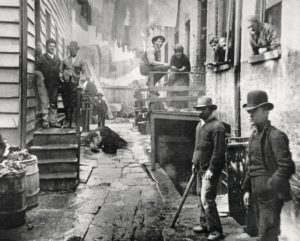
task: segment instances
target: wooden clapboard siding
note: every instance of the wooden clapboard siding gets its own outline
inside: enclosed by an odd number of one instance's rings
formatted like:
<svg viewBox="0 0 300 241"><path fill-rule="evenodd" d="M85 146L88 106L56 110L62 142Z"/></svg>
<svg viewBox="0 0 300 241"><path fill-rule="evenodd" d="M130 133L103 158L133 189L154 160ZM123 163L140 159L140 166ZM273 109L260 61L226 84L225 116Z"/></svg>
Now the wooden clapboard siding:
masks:
<svg viewBox="0 0 300 241"><path fill-rule="evenodd" d="M0 0L0 7L19 7L20 5L20 4L19 0Z"/></svg>
<svg viewBox="0 0 300 241"><path fill-rule="evenodd" d="M3 22L8 22L19 23L20 19L19 12L19 8L0 8L0 21Z"/></svg>
<svg viewBox="0 0 300 241"><path fill-rule="evenodd" d="M1 128L18 128L19 124L19 114L17 113L0 113L0 124Z"/></svg>
<svg viewBox="0 0 300 241"><path fill-rule="evenodd" d="M19 68L4 68L0 67L0 84L4 82L7 83L19 83ZM0 94L0 98L2 97Z"/></svg>
<svg viewBox="0 0 300 241"><path fill-rule="evenodd" d="M19 128L0 128L0 132L2 136L6 139L10 146L15 147L19 147L20 145L20 139Z"/></svg>
<svg viewBox="0 0 300 241"><path fill-rule="evenodd" d="M19 67L19 54L15 53L0 53L0 67Z"/></svg>
<svg viewBox="0 0 300 241"><path fill-rule="evenodd" d="M18 38L14 39L2 38L0 36L0 53L15 53L19 54L20 50L19 40Z"/></svg>
<svg viewBox="0 0 300 241"><path fill-rule="evenodd" d="M19 106L20 108L19 98L12 98L8 99L4 98L0 98L0 113L4 114L8 113L12 113L17 114L19 113Z"/></svg>
<svg viewBox="0 0 300 241"><path fill-rule="evenodd" d="M1 82L0 85L0 98L8 99L11 98L18 98L19 96L19 84L17 83L6 83ZM3 71L5 71L4 69Z"/></svg>
<svg viewBox="0 0 300 241"><path fill-rule="evenodd" d="M20 28L20 27L19 23L0 22L0 37L5 38L19 38L20 34L19 30Z"/></svg>

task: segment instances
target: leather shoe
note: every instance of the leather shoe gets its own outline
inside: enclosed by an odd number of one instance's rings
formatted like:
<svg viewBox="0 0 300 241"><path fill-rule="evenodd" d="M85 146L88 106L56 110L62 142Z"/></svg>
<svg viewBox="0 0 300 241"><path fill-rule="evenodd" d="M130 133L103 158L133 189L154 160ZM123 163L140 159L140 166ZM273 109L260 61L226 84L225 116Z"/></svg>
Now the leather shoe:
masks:
<svg viewBox="0 0 300 241"><path fill-rule="evenodd" d="M212 241L217 241L223 238L223 236L220 232L216 231L214 231L208 234L210 235L207 237L207 240Z"/></svg>
<svg viewBox="0 0 300 241"><path fill-rule="evenodd" d="M50 128L61 128L61 125L57 123L50 123Z"/></svg>
<svg viewBox="0 0 300 241"><path fill-rule="evenodd" d="M208 231L207 228L207 227L201 225L193 227L193 231L197 233L206 233Z"/></svg>

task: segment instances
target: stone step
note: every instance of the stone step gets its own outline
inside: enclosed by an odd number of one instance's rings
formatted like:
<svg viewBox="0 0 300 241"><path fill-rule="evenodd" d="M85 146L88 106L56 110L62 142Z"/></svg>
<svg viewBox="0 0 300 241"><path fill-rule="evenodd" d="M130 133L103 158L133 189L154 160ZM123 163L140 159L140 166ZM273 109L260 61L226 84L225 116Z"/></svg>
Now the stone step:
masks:
<svg viewBox="0 0 300 241"><path fill-rule="evenodd" d="M78 154L78 145L76 144L49 144L47 145L40 145L42 146L35 145L30 147L29 152L32 154L37 156L39 162L43 162L43 160L58 159L66 159L77 158Z"/></svg>
<svg viewBox="0 0 300 241"><path fill-rule="evenodd" d="M44 174L40 174L40 189L43 191L74 191L76 188L79 182L77 178L78 177L77 172L73 172L69 173L60 173Z"/></svg>
<svg viewBox="0 0 300 241"><path fill-rule="evenodd" d="M78 142L77 134L75 129L63 128L51 128L47 129L40 129L34 132L33 139L33 145L38 145L57 144L77 144Z"/></svg>
<svg viewBox="0 0 300 241"><path fill-rule="evenodd" d="M65 173L76 172L77 170L77 159L68 159L64 160L58 159L47 159L49 160L44 160L38 163L39 171L40 174L44 174L61 173Z"/></svg>

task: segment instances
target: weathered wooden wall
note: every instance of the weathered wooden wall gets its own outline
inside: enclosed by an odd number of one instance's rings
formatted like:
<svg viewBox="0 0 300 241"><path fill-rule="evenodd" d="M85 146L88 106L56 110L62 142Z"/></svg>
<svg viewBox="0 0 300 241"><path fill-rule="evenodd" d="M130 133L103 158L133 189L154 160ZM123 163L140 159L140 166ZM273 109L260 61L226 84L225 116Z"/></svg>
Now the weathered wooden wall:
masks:
<svg viewBox="0 0 300 241"><path fill-rule="evenodd" d="M57 42L57 54L62 59L67 53L66 48L71 39L71 2L67 0L0 0L0 132L12 146L18 147L23 146L32 140L33 133L36 127L36 107L35 84L34 74L35 70L35 52L37 39L41 41L45 50L45 42L48 37L53 37ZM48 21L50 32L47 37L46 29ZM41 28L36 28L38 23ZM47 12L49 17L46 19ZM40 14L36 14L38 10Z"/></svg>
<svg viewBox="0 0 300 241"><path fill-rule="evenodd" d="M103 89L104 95L108 102L109 103L118 103L122 105L122 109L125 110L125 111L134 106L134 99L133 94L134 96L134 90L132 87L128 86L104 86Z"/></svg>

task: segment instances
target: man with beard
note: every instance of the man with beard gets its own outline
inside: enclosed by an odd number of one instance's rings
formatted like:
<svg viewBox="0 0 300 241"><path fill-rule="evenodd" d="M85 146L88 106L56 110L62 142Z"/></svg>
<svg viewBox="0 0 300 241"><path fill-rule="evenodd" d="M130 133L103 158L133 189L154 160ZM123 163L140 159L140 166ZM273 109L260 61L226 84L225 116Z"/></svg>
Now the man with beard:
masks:
<svg viewBox="0 0 300 241"><path fill-rule="evenodd" d="M51 127L55 128L59 128L61 126L57 122L57 100L58 96L59 78L59 69L61 61L58 56L55 55L56 43L54 39L51 38L46 41L46 53L40 56L37 62L36 68L36 72L43 74L40 78L44 77L44 83L47 91L49 102L49 107L48 111L44 111L42 118L42 127L45 128Z"/></svg>
<svg viewBox="0 0 300 241"><path fill-rule="evenodd" d="M253 16L248 18L248 24L247 28L249 29L249 41L254 55L255 55L273 50L280 47L280 40L279 36L275 27L271 25L266 23L262 23L257 17Z"/></svg>
<svg viewBox="0 0 300 241"><path fill-rule="evenodd" d="M220 219L216 205L215 199L216 199L218 185L225 162L225 129L223 124L214 116L213 112L217 109L216 105L212 104L212 98L205 96L198 98L197 104L194 108L199 112L199 117L201 120L196 129L196 139L192 162L193 164L193 172L197 172L197 193L200 197L200 225L193 228L194 232L205 233L209 234L207 238L209 240L220 240L223 236L223 232Z"/></svg>
<svg viewBox="0 0 300 241"><path fill-rule="evenodd" d="M69 48L70 56L66 57L61 63L60 68L60 79L62 83L62 97L66 115L67 125L71 128L76 128L76 119L78 118L78 114L76 109L77 107L77 88L79 84L82 79L86 78L87 67L85 62L76 55L79 49L78 43L75 41L71 41Z"/></svg>
<svg viewBox="0 0 300 241"><path fill-rule="evenodd" d="M274 105L268 101L268 97L266 92L259 90L248 92L247 101L243 106L248 113L253 127L253 131L248 144L247 170L245 179L243 184L244 196L244 203L247 208L250 206L250 194L252 196L258 227L260 241L278 241L278 235L280 235L280 214L285 201L291 200L290 187L289 179L295 172L295 165L292 159L289 147L289 140L285 133L272 126L268 119L269 111L273 109Z"/></svg>

